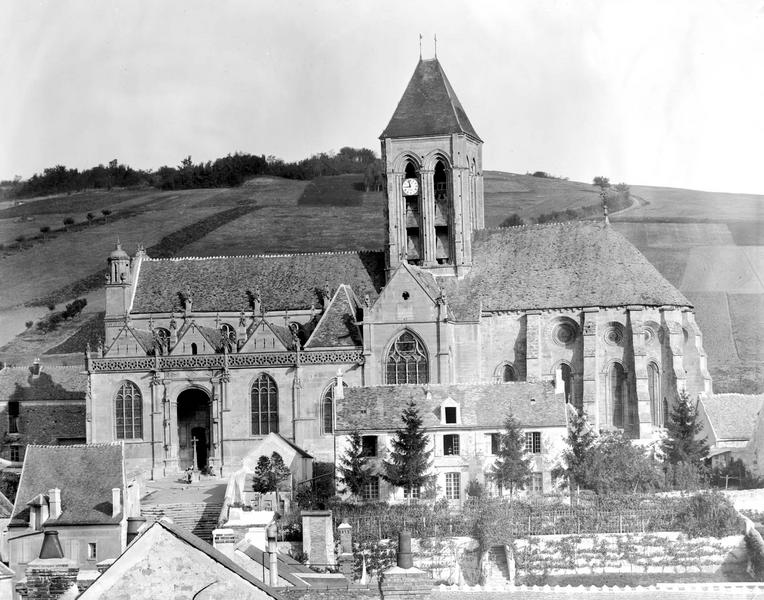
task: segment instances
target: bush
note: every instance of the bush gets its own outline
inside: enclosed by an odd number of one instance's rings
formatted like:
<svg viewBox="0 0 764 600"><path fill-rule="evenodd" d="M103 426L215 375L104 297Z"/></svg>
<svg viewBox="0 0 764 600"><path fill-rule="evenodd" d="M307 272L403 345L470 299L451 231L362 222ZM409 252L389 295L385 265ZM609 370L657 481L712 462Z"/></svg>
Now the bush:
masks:
<svg viewBox="0 0 764 600"><path fill-rule="evenodd" d="M719 492L705 492L686 498L676 517L676 528L691 537L722 537L741 533L743 529L743 521L734 506Z"/></svg>
<svg viewBox="0 0 764 600"><path fill-rule="evenodd" d="M500 227L506 227L521 226L525 224L525 220L516 213L514 213L508 217L501 223Z"/></svg>
<svg viewBox="0 0 764 600"><path fill-rule="evenodd" d="M33 321L31 320L25 322L25 325L27 329L31 328L33 324Z"/></svg>
<svg viewBox="0 0 764 600"><path fill-rule="evenodd" d="M87 300L84 298L79 298L66 305L66 309L63 313L63 317L66 319L70 319L78 315L84 308L87 304Z"/></svg>

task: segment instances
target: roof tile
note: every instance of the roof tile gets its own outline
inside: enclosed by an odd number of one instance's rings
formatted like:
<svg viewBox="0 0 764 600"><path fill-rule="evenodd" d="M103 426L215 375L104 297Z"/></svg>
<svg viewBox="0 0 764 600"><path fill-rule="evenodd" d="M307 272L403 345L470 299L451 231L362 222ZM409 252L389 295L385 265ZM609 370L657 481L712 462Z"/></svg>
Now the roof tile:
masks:
<svg viewBox="0 0 764 600"><path fill-rule="evenodd" d="M450 398L460 405L463 423L468 424L470 428L501 428L505 419L510 412L518 419L523 427L563 427L567 424L563 397L554 393L554 386L550 383L513 382L496 384L415 385L352 387L345 390L343 399L337 399L337 432L346 432L354 430L395 430L401 426L401 414L410 401L414 401L418 407L425 428L440 427L439 407L445 399Z"/></svg>
<svg viewBox="0 0 764 600"><path fill-rule="evenodd" d="M323 290L327 282L334 287L342 283L350 285L358 297L362 297L366 294L375 299L384 282L384 255L380 252L339 252L328 253L171 259L144 259L141 266L132 309L133 313L168 312L179 307L179 293L188 287L191 291L194 311L208 312L250 310L248 298L256 289L260 290L263 306L267 310L306 309L317 302L317 291Z"/></svg>
<svg viewBox="0 0 764 600"><path fill-rule="evenodd" d="M361 333L356 323L357 315L357 304L349 287L345 285L340 285L329 305L316 326L304 348L353 347L362 345Z"/></svg>
<svg viewBox="0 0 764 600"><path fill-rule="evenodd" d="M757 421L756 417L764 404L764 394L756 395L749 395L729 393L721 394L703 395L700 400L704 407L707 416L713 427L717 440L750 440L753 435Z"/></svg>
<svg viewBox="0 0 764 600"><path fill-rule="evenodd" d="M474 320L482 305L483 311L544 309L573 307L643 305L656 306L666 305L691 306L689 300L661 275L634 246L610 226L592 221L582 221L476 231L473 240L473 266L465 278L437 277L447 296L449 306L460 319Z"/></svg>
<svg viewBox="0 0 764 600"><path fill-rule="evenodd" d="M46 525L70 525L118 523L121 518L121 513L112 518L112 488L124 489L123 447L121 443L102 443L96 444L51 446L31 445L26 447L25 458L14 507L12 524L25 526L29 519L28 502L40 494L47 494L50 489L58 487L61 491L62 513L58 519L46 521Z"/></svg>

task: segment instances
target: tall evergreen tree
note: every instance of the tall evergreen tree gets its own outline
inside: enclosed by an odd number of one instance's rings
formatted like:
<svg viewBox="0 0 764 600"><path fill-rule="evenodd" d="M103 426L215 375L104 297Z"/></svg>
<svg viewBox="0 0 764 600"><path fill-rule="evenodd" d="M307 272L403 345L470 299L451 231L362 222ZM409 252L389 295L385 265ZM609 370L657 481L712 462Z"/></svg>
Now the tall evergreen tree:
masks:
<svg viewBox="0 0 764 600"><path fill-rule="evenodd" d="M364 450L361 436L357 430L351 433L350 438L350 446L340 459L337 468L338 479L345 488L345 490L357 498L361 496L362 491L364 487L370 480L373 475L372 467L369 463L369 459Z"/></svg>
<svg viewBox="0 0 764 600"><path fill-rule="evenodd" d="M489 477L509 490L511 495L518 489L524 488L531 476L531 458L527 456L524 432L520 428L519 423L511 413L505 420L504 431L500 436L499 447L496 460L489 473Z"/></svg>
<svg viewBox="0 0 764 600"><path fill-rule="evenodd" d="M290 477L291 473L279 453L273 452L270 458L266 456L260 456L256 466L253 481L253 488L255 492L264 493L278 491L279 484Z"/></svg>
<svg viewBox="0 0 764 600"><path fill-rule="evenodd" d="M668 463L675 465L681 463L688 463L700 468L709 451L709 447L705 439L698 439L698 435L702 430L702 425L697 419L696 409L686 392L682 392L678 402L672 411L668 423L666 424L667 436L662 444L662 450Z"/></svg>
<svg viewBox="0 0 764 600"><path fill-rule="evenodd" d="M428 438L422 425L423 421L414 402L412 400L402 413L403 427L396 430L392 443L392 451L388 459L383 462L383 471L381 475L387 482L405 489L413 489L424 485L430 481L432 477L429 473L431 466L431 458L432 450L427 450Z"/></svg>
<svg viewBox="0 0 764 600"><path fill-rule="evenodd" d="M591 459L592 451L595 444L596 436L592 428L584 414L576 414L571 417L566 441L567 447L562 454L562 465L552 470L555 478L562 477L566 478L571 489L586 486L588 463Z"/></svg>

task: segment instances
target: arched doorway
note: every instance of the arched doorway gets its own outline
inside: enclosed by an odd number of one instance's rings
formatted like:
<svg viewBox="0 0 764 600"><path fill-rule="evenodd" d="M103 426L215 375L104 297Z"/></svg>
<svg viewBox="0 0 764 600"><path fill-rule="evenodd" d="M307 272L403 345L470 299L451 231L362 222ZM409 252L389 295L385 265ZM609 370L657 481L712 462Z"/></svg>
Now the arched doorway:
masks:
<svg viewBox="0 0 764 600"><path fill-rule="evenodd" d="M197 388L189 388L178 395L177 406L178 440L179 448L178 452L179 466L183 471L192 465L194 469L203 470L207 467L208 461L210 437L210 398L204 390Z"/></svg>

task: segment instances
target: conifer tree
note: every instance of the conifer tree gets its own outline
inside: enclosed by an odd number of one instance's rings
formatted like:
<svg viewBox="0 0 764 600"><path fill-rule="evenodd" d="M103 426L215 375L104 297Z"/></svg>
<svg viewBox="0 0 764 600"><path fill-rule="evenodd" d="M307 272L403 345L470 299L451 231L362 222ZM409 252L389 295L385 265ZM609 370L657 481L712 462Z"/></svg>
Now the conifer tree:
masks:
<svg viewBox="0 0 764 600"><path fill-rule="evenodd" d="M428 483L432 477L429 473L431 465L431 457L432 451L427 449L428 439L422 424L423 422L414 402L412 400L402 413L403 427L396 430L392 443L392 450L388 460L383 461L383 469L382 478L393 485L409 489L415 489Z"/></svg>
<svg viewBox="0 0 764 600"><path fill-rule="evenodd" d="M345 491L350 493L356 497L360 497L364 487L370 480L373 475L372 468L369 462L368 456L365 454L361 436L357 430L350 433L350 445L344 454L340 459L337 468L338 480L345 486Z"/></svg>
<svg viewBox="0 0 764 600"><path fill-rule="evenodd" d="M584 414L576 414L571 417L567 437L567 447L562 454L562 464L553 470L553 478L563 477L567 478L570 487L585 487L587 480L588 463L591 459L596 437L592 428Z"/></svg>
<svg viewBox="0 0 764 600"><path fill-rule="evenodd" d="M708 445L705 439L697 439L697 435L702 431L702 424L697 421L697 413L686 392L682 392L678 402L672 411L668 423L666 424L667 436L662 445L662 450L668 463L675 465L682 463L688 463L700 468L709 451Z"/></svg>
<svg viewBox="0 0 764 600"><path fill-rule="evenodd" d="M510 496L517 489L521 489L529 482L531 475L531 459L526 455L525 436L517 421L510 413L505 420L504 426L505 430L500 436L497 458L488 475L497 483L510 490Z"/></svg>
<svg viewBox="0 0 764 600"><path fill-rule="evenodd" d="M265 493L277 491L280 483L290 477L291 473L280 454L273 452L270 458L266 456L260 456L255 469L253 485L254 492Z"/></svg>

